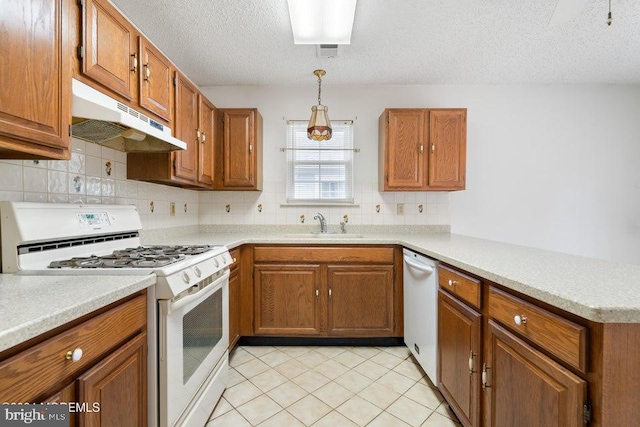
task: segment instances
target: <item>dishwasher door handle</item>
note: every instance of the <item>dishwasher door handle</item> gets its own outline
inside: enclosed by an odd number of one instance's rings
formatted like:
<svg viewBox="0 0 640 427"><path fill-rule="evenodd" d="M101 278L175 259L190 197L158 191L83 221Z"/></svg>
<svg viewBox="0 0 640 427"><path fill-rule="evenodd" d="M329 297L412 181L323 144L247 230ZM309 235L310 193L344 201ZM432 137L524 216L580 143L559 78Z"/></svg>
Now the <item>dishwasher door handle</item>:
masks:
<svg viewBox="0 0 640 427"><path fill-rule="evenodd" d="M419 262L413 261L410 257L404 256L404 262L408 265L420 271L426 272L430 275L434 272L434 268L428 265Z"/></svg>

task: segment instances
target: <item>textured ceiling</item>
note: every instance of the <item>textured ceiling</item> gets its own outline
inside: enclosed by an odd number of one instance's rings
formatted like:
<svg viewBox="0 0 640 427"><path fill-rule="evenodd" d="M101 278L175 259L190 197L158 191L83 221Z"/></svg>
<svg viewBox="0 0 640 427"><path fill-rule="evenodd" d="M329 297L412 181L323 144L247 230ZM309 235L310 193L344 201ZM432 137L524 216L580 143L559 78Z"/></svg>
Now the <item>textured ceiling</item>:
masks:
<svg viewBox="0 0 640 427"><path fill-rule="evenodd" d="M588 0L584 12L572 21L553 27L548 25L558 0L360 0L357 5L351 45L341 46L338 58L317 58L315 46L293 45L287 0L112 0L162 51L198 85L296 85L314 82L313 69L327 69L326 84L396 85L401 84L534 84L577 83L640 84L640 0L611 0L613 25L606 27L608 0Z"/></svg>

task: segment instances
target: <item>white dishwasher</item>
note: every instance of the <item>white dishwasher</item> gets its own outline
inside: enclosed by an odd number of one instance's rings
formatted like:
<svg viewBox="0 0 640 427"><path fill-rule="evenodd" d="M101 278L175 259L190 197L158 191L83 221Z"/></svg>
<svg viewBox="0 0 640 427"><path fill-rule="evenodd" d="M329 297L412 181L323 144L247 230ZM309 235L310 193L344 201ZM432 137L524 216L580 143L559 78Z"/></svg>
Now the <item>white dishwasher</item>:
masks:
<svg viewBox="0 0 640 427"><path fill-rule="evenodd" d="M404 249L403 254L404 261L403 276L404 302L404 341L433 384L438 386L437 369L437 296L438 289L437 270L438 262L423 255Z"/></svg>

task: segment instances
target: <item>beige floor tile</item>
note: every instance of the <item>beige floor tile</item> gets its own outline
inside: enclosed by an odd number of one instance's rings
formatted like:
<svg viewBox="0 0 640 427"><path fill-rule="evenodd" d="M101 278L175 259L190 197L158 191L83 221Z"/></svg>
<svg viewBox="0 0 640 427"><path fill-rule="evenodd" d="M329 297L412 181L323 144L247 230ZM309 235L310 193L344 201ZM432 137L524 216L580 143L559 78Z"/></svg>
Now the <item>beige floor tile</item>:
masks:
<svg viewBox="0 0 640 427"><path fill-rule="evenodd" d="M374 381L378 379L389 371L389 369L375 363L370 360L366 360L366 361L355 367L353 370L360 373Z"/></svg>
<svg viewBox="0 0 640 427"><path fill-rule="evenodd" d="M276 350L265 355L260 358L263 362L272 367L275 367L287 361L292 359L292 357L283 352Z"/></svg>
<svg viewBox="0 0 640 427"><path fill-rule="evenodd" d="M405 360L385 351L381 351L380 353L372 357L370 360L376 363L389 369L392 369Z"/></svg>
<svg viewBox="0 0 640 427"><path fill-rule="evenodd" d="M206 425L206 427L231 427L229 426L238 427L251 427L251 425L240 413L235 410L232 410L219 417L209 421Z"/></svg>
<svg viewBox="0 0 640 427"><path fill-rule="evenodd" d="M250 381L263 392L266 392L288 381L288 379L274 369L270 369L251 378Z"/></svg>
<svg viewBox="0 0 640 427"><path fill-rule="evenodd" d="M357 427L358 425L354 423L343 415L336 411L333 411L328 414L315 423L314 422L313 427Z"/></svg>
<svg viewBox="0 0 640 427"><path fill-rule="evenodd" d="M330 382L314 391L313 394L325 403L334 408L339 406L354 395L352 392L340 385L334 382Z"/></svg>
<svg viewBox="0 0 640 427"><path fill-rule="evenodd" d="M216 418L234 409L232 405L229 403L223 398L221 398L218 402L212 413L210 417L211 419Z"/></svg>
<svg viewBox="0 0 640 427"><path fill-rule="evenodd" d="M314 350L330 358L332 358L340 354L341 354L347 350L345 347L337 346L320 346Z"/></svg>
<svg viewBox="0 0 640 427"><path fill-rule="evenodd" d="M366 359L368 359L380 353L379 349L375 347L351 347L353 348L349 348L349 351L362 357Z"/></svg>
<svg viewBox="0 0 640 427"><path fill-rule="evenodd" d="M293 382L289 381L267 392L267 395L284 408L289 406L302 398L308 394L306 390L303 389Z"/></svg>
<svg viewBox="0 0 640 427"><path fill-rule="evenodd" d="M342 375L350 369L335 360L330 359L312 369L332 380Z"/></svg>
<svg viewBox="0 0 640 427"><path fill-rule="evenodd" d="M436 412L434 412L420 427L460 427L460 424Z"/></svg>
<svg viewBox="0 0 640 427"><path fill-rule="evenodd" d="M329 360L329 357L314 350L306 353L302 356L297 359L302 363L306 365L310 369L314 368L328 360Z"/></svg>
<svg viewBox="0 0 640 427"><path fill-rule="evenodd" d="M227 388L223 394L223 396L230 404L236 408L247 402L252 399L262 394L262 391L258 389L255 385L248 381L245 381L241 383L229 388Z"/></svg>
<svg viewBox="0 0 640 427"><path fill-rule="evenodd" d="M449 406L446 401L444 401L436 408L436 412L437 412L442 415L455 421L458 422L458 420L456 416Z"/></svg>
<svg viewBox="0 0 640 427"><path fill-rule="evenodd" d="M312 350L312 348L311 347L303 346L278 346L277 349L294 358L298 357Z"/></svg>
<svg viewBox="0 0 640 427"><path fill-rule="evenodd" d="M409 389L404 395L404 396L409 398L432 410L436 410L442 402L442 398L440 394L429 387L421 383L417 383Z"/></svg>
<svg viewBox="0 0 640 427"><path fill-rule="evenodd" d="M287 408L286 410L296 418L304 423L305 425L310 426L331 411L331 408L313 395L307 395L307 396L296 402Z"/></svg>
<svg viewBox="0 0 640 427"><path fill-rule="evenodd" d="M286 377L290 379L294 378L308 370L308 367L298 361L298 360L293 359L278 365L274 369Z"/></svg>
<svg viewBox="0 0 640 427"><path fill-rule="evenodd" d="M303 423L298 420L292 415L286 411L282 411L277 414L266 420L258 425L258 427L306 427ZM228 427L233 427L232 425ZM337 427L336 425L332 427Z"/></svg>
<svg viewBox="0 0 640 427"><path fill-rule="evenodd" d="M310 370L292 379L292 381L310 393L329 382L330 380L326 377L315 371Z"/></svg>
<svg viewBox="0 0 640 427"><path fill-rule="evenodd" d="M266 395L263 394L237 408L237 411L254 426L262 422L281 411L282 407L280 406Z"/></svg>
<svg viewBox="0 0 640 427"><path fill-rule="evenodd" d="M256 357L249 353L242 348L237 348L229 355L229 364L231 367L235 367L239 365L247 362L254 359Z"/></svg>
<svg viewBox="0 0 640 427"><path fill-rule="evenodd" d="M392 403L400 397L400 394L394 391L389 388L384 386L377 383L373 383L357 394L360 395L359 396L381 408L381 409L385 409Z"/></svg>
<svg viewBox="0 0 640 427"><path fill-rule="evenodd" d="M393 390L400 394L404 393L415 384L415 381L394 371L390 371L379 379L376 382Z"/></svg>
<svg viewBox="0 0 640 427"><path fill-rule="evenodd" d="M255 376L270 369L270 367L259 359L256 358L243 364L236 366L235 369L242 375L246 378L250 379Z"/></svg>
<svg viewBox="0 0 640 427"><path fill-rule="evenodd" d="M375 418L371 423L366 426L368 427L409 427L409 425L397 418L387 412L383 412Z"/></svg>
<svg viewBox="0 0 640 427"><path fill-rule="evenodd" d="M230 368L229 370L227 387L229 388L246 380L246 378L239 373L233 368Z"/></svg>
<svg viewBox="0 0 640 427"><path fill-rule="evenodd" d="M380 348L381 350L394 355L403 359L405 359L409 357L411 353L409 349L405 346L395 346L393 347L384 347Z"/></svg>
<svg viewBox="0 0 640 427"><path fill-rule="evenodd" d="M272 346L243 346L242 348L249 353L256 357L261 358L265 355L272 352L276 350L276 348Z"/></svg>
<svg viewBox="0 0 640 427"><path fill-rule="evenodd" d="M341 405L336 410L360 426L365 426L370 422L383 411L381 409L369 402L358 396L354 396Z"/></svg>
<svg viewBox="0 0 640 427"><path fill-rule="evenodd" d="M370 385L373 381L361 374L354 371L348 371L343 375L335 379L334 381L339 384L346 388L354 393L358 393L365 388Z"/></svg>
<svg viewBox="0 0 640 427"><path fill-rule="evenodd" d="M421 367L413 362L409 359L407 359L395 367L393 370L403 375L416 381L420 380L425 374Z"/></svg>
<svg viewBox="0 0 640 427"><path fill-rule="evenodd" d="M334 360L344 365L349 368L353 368L366 360L366 359L350 351L346 351L334 357L333 360Z"/></svg>
<svg viewBox="0 0 640 427"><path fill-rule="evenodd" d="M434 411L406 397L402 396L389 406L385 411L413 426L420 426L429 416Z"/></svg>

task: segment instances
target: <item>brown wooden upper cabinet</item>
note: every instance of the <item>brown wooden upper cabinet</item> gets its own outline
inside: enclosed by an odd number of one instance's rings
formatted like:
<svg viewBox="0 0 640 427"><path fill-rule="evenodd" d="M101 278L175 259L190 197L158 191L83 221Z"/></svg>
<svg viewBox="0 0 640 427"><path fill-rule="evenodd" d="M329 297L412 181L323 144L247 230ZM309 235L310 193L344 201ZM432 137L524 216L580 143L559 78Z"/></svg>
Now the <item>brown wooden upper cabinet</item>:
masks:
<svg viewBox="0 0 640 427"><path fill-rule="evenodd" d="M70 155L71 91L71 77L68 20L69 0L32 0L27 2L0 0L0 57L4 62L0 76L0 158L26 159L34 158L68 159Z"/></svg>
<svg viewBox="0 0 640 427"><path fill-rule="evenodd" d="M216 146L217 170L214 188L218 190L262 190L262 118L257 109L237 109L220 109L219 136L216 140Z"/></svg>
<svg viewBox="0 0 640 427"><path fill-rule="evenodd" d="M77 36L77 52L80 59L79 76L86 83L103 92L107 89L114 96L128 103L134 108L141 107L169 124L172 118L172 77L174 68L168 59L146 39L137 32L134 26L114 7L106 0L82 0L79 4L81 15L81 30Z"/></svg>
<svg viewBox="0 0 640 427"><path fill-rule="evenodd" d="M196 86L180 73L176 71L175 80L175 107L174 132L176 137L187 144L187 149L168 153L127 153L127 178L197 189L212 189L213 185L214 161L214 141L217 109L200 93Z"/></svg>
<svg viewBox="0 0 640 427"><path fill-rule="evenodd" d="M460 190L465 188L466 166L466 109L386 109L379 118L379 190L384 191L433 191Z"/></svg>

